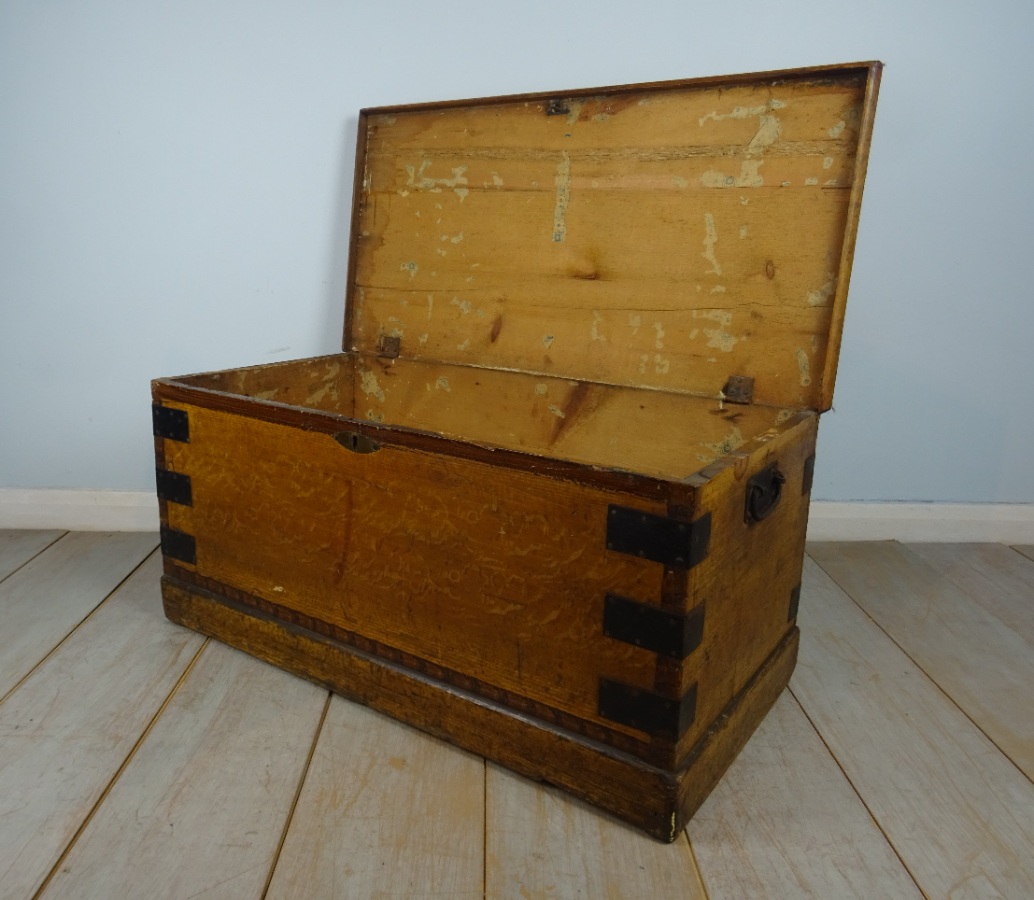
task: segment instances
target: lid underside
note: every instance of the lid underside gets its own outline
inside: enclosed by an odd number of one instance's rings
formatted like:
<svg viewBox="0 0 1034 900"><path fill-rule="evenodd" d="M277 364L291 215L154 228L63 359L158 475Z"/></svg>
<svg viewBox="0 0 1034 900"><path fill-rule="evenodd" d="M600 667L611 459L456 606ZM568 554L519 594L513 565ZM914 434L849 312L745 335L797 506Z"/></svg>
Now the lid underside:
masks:
<svg viewBox="0 0 1034 900"><path fill-rule="evenodd" d="M397 338L399 356L718 396L733 375L753 377L755 403L826 410L830 405L879 71L878 63L794 72L365 111L360 119L359 155L345 349L377 354L388 336Z"/></svg>

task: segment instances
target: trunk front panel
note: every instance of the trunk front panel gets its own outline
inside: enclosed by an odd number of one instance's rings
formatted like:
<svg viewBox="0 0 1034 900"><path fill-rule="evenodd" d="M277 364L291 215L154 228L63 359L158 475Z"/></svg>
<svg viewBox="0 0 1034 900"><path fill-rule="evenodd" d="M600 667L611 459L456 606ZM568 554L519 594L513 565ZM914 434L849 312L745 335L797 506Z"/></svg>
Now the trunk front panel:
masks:
<svg viewBox="0 0 1034 900"><path fill-rule="evenodd" d="M599 716L598 697L601 676L652 691L656 681L657 653L603 636L604 604L608 592L654 606L661 600L664 565L606 549L608 508L613 503L664 515L662 504L516 470L391 446L367 453L350 452L330 435L196 407L186 407L190 424L190 443L165 440L164 467L191 477L192 505L165 503L168 526L194 538L196 563L173 565L208 584L225 585L278 607L297 612L411 657L448 679L459 673L487 689L512 694L515 708L530 700L533 714L548 714L548 708L642 739L642 734Z"/></svg>

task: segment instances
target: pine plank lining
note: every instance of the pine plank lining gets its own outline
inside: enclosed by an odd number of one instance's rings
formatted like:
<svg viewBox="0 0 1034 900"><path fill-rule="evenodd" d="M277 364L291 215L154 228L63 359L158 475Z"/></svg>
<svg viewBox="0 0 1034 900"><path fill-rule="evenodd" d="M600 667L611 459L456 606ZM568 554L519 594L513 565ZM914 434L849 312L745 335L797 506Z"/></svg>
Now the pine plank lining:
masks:
<svg viewBox="0 0 1034 900"><path fill-rule="evenodd" d="M815 563L807 561L801 601L801 661L790 687L680 839L670 847L644 837L586 806L335 697L324 719L326 692L212 642L196 657L202 638L163 621L157 591L157 555L104 600L155 541L145 535L137 545L73 534L51 543L6 580L0 595L44 620L62 613L87 584L95 591L92 616L61 624L58 648L26 629L28 670L0 705L0 882L4 898L218 896L269 897L376 895L395 897L460 896L741 897L916 896L1034 896L1034 787L959 708L961 688L932 666L927 675ZM1011 630L1019 640L1029 568L1025 558L1002 547L962 546L895 548L903 569L890 582L899 603L970 603L978 616L1020 615ZM846 581L871 577L872 559L861 548L812 548ZM950 560L929 597L913 575ZM1021 668L1029 653L1004 640L991 650ZM1032 718L1028 699L1016 717Z"/></svg>
<svg viewBox="0 0 1034 900"><path fill-rule="evenodd" d="M354 282L349 289L352 347L371 353L382 335L401 337L402 357L538 372L717 395L729 373L756 374L760 402L804 408L822 406L827 343L836 344L853 236L849 224L859 196L868 139L867 91L874 90L875 71L859 67L745 85L712 83L602 91L595 96L502 98L444 107L366 110L360 117L359 154L362 168L354 233Z"/></svg>
<svg viewBox="0 0 1034 900"><path fill-rule="evenodd" d="M679 480L752 440L763 439L792 427L799 420L792 408L726 404L716 394L710 397L487 368L475 365L337 354L329 356L177 378L176 383L243 397L303 407L380 424L399 426L498 448Z"/></svg>

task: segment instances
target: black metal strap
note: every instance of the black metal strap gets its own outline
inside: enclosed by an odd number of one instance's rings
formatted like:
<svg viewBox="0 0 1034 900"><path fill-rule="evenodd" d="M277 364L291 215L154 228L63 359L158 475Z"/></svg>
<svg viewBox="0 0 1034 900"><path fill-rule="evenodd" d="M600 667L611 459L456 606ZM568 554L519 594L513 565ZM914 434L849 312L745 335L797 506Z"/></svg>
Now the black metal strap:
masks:
<svg viewBox="0 0 1034 900"><path fill-rule="evenodd" d="M166 556L192 565L196 564L196 544L194 536L174 529L162 526L160 530L160 535L162 552Z"/></svg>
<svg viewBox="0 0 1034 900"><path fill-rule="evenodd" d="M607 594L605 598L603 632L605 636L651 650L668 657L678 660L684 659L698 647L702 639L704 623L704 605L700 604L688 613L673 613L613 594Z"/></svg>
<svg viewBox="0 0 1034 900"><path fill-rule="evenodd" d="M166 407L154 404L152 408L153 432L155 436L188 443L190 439L189 430L189 421L186 411L170 407Z"/></svg>
<svg viewBox="0 0 1034 900"><path fill-rule="evenodd" d="M608 510L606 546L608 550L629 554L661 563L672 568L690 568L703 560L707 556L711 527L711 515L708 513L691 522L679 520L617 505L609 505Z"/></svg>
<svg viewBox="0 0 1034 900"><path fill-rule="evenodd" d="M186 506L192 506L192 485L190 476L156 467L156 485L158 498Z"/></svg>
<svg viewBox="0 0 1034 900"><path fill-rule="evenodd" d="M608 679L600 679L598 698L600 716L654 736L678 741L694 721L697 689L694 683L680 699L673 699L659 695L653 692Z"/></svg>

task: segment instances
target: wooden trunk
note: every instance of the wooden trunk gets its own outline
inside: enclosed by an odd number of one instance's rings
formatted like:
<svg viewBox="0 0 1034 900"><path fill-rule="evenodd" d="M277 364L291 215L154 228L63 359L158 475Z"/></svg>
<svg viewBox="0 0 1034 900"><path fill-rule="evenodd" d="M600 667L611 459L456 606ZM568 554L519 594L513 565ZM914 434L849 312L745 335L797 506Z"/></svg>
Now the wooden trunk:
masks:
<svg viewBox="0 0 1034 900"><path fill-rule="evenodd" d="M362 111L360 119L345 336L340 355L154 381L154 421L165 572L163 590L167 616L542 781L560 786L668 841L674 839L785 686L797 658L796 618L818 415L830 406L880 66L871 64Z"/></svg>

